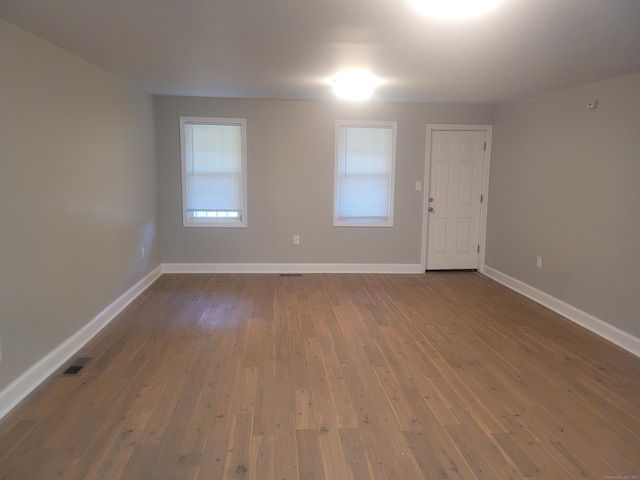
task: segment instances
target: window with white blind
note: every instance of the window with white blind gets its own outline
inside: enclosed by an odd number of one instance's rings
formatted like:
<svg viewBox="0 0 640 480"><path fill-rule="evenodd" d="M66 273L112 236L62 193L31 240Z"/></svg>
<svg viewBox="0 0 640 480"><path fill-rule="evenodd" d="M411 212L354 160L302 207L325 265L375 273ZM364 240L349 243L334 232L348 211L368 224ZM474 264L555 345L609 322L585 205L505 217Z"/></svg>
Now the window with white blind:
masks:
<svg viewBox="0 0 640 480"><path fill-rule="evenodd" d="M183 227L247 227L246 205L246 144L245 139L246 123L245 119L196 117L180 117L183 212Z"/></svg>
<svg viewBox="0 0 640 480"><path fill-rule="evenodd" d="M336 121L336 150L334 192L334 226L354 226L393 227L393 210L395 167L396 122L364 122Z"/></svg>

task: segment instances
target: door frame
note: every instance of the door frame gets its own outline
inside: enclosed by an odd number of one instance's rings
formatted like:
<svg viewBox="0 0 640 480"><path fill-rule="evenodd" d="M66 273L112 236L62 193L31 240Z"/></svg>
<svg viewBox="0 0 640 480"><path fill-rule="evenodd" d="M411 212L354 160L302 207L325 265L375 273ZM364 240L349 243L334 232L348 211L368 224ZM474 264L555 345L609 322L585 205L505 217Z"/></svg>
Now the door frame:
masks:
<svg viewBox="0 0 640 480"><path fill-rule="evenodd" d="M487 125L481 124L477 125L435 124L427 124L426 133L425 165L423 187L422 242L421 271L425 273L427 264L428 222L427 214L428 208L428 199L430 194L431 152L432 132L437 131L485 131L486 147L483 158L482 181L481 193L484 197L480 207L479 232L480 253L479 251L477 270L482 271L484 264L485 257L486 235L489 178L490 166L490 157L492 141L492 125Z"/></svg>

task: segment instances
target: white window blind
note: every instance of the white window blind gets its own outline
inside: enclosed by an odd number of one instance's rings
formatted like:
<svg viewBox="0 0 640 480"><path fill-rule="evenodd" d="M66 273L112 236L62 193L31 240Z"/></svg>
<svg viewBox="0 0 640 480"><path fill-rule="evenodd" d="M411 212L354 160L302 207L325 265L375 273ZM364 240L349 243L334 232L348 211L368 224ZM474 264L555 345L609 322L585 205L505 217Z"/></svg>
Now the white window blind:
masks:
<svg viewBox="0 0 640 480"><path fill-rule="evenodd" d="M357 225L364 226L393 226L393 211L396 122L338 122L336 124L336 160L334 214L334 225L339 226Z"/></svg>
<svg viewBox="0 0 640 480"><path fill-rule="evenodd" d="M244 119L224 119L181 117L183 186L183 226L246 226L246 162L244 137L245 123Z"/></svg>

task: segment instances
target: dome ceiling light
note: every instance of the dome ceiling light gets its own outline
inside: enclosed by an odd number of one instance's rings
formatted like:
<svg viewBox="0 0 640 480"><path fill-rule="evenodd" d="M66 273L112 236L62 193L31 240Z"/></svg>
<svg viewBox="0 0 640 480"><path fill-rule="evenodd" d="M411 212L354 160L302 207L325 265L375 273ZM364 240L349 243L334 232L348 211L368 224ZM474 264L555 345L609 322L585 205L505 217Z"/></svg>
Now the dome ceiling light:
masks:
<svg viewBox="0 0 640 480"><path fill-rule="evenodd" d="M368 99L372 95L375 88L381 84L381 80L377 78L367 71L361 70L349 70L337 74L329 80L335 94L340 98L353 101L360 101Z"/></svg>
<svg viewBox="0 0 640 480"><path fill-rule="evenodd" d="M412 5L420 12L432 17L444 19L460 19L470 17L484 13L496 7L503 0L409 0Z"/></svg>

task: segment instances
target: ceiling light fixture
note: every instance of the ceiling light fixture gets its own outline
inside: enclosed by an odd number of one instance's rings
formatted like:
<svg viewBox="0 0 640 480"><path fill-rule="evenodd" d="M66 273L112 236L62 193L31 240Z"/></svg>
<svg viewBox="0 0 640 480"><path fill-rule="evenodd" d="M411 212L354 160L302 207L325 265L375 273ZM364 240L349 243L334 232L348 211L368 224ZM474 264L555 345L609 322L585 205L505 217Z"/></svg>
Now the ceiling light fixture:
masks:
<svg viewBox="0 0 640 480"><path fill-rule="evenodd" d="M410 0L411 4L419 11L429 16L446 19L458 19L465 18L481 14L494 8L503 1L501 0Z"/></svg>
<svg viewBox="0 0 640 480"><path fill-rule="evenodd" d="M361 70L349 70L337 74L329 80L335 94L340 98L353 101L360 101L368 99L372 94L376 87L383 82L367 71Z"/></svg>

